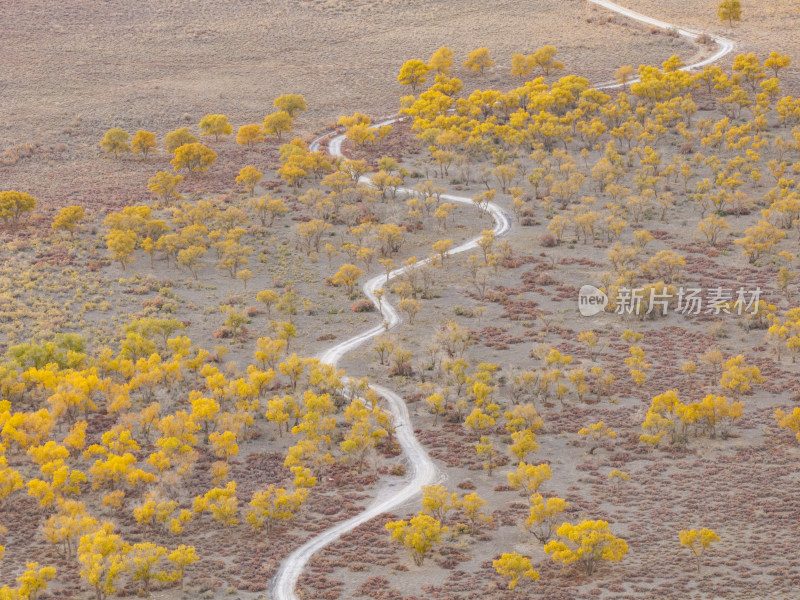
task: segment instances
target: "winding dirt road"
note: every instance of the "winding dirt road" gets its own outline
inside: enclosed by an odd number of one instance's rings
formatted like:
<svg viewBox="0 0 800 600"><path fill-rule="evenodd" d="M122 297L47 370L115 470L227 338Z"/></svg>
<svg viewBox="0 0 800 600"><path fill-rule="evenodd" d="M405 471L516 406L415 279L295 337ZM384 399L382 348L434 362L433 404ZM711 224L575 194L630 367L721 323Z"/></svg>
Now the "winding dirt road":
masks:
<svg viewBox="0 0 800 600"><path fill-rule="evenodd" d="M364 511L334 526L308 541L285 558L273 581L272 591L274 600L298 600L294 590L304 567L316 552L338 539L341 535L378 516L394 509L421 492L421 487L436 482L440 477L439 471L415 436L406 403L398 394L374 383L371 388L386 401L386 408L395 416L396 438L402 449L407 465L408 476L400 489L385 487ZM397 326L402 320L394 307L384 299L380 305L385 322L338 344L323 352L319 357L322 362L334 365L348 352L378 335ZM511 229L510 219L498 205L490 204L487 209L494 221L493 231L497 237L504 235ZM367 281L363 287L364 295L378 307L375 291L387 283L387 274L379 274ZM346 136L340 134L329 141L329 154L342 157L341 146ZM448 255L457 254L477 247L477 237L449 250ZM416 268L430 261L426 258L412 266L402 267L389 272L388 279L399 277L410 268ZM472 205L472 198L449 195L442 195L443 200ZM322 137L311 144L311 150L318 150ZM416 193L412 190L400 187L399 192L411 195ZM376 127L395 122L397 118L374 125ZM362 182L369 183L369 177L361 177Z"/></svg>
<svg viewBox="0 0 800 600"><path fill-rule="evenodd" d="M682 28L675 25L640 13L617 4L609 0L586 0L600 6L634 20L662 29L673 30L681 36L695 42L704 33L713 40L717 47L711 55L701 60L685 66L681 69L687 71L701 68L717 61L733 51L736 44L730 39L714 34ZM622 84L614 82L605 82L594 85L595 89L610 89L621 87ZM634 79L627 83L639 80Z"/></svg>
<svg viewBox="0 0 800 600"><path fill-rule="evenodd" d="M421 492L421 487L435 483L441 476L438 469L415 436L406 403L398 394L386 388L373 384L372 389L384 399L395 420L397 439L402 449L407 465L408 476L401 488L384 487L364 511L332 527L309 540L285 558L271 583L272 600L300 600L295 592L296 584L306 565L314 554L346 533L380 515L395 509ZM384 321L370 329L338 344L320 354L319 358L322 362L334 365L348 352L385 331L395 327L402 321L396 310L386 299L380 304ZM681 28L623 7L608 0L587 0L593 3L632 19L663 29L674 29L680 35L694 41L703 33ZM725 37L708 34L718 47L710 56L682 68L688 70L700 68L716 61L733 51L734 43ZM494 221L494 232L497 238L504 235L511 229L511 223L505 212L493 202L486 209ZM363 287L364 294L377 306L375 291L386 284L387 276L381 273L367 281ZM337 135L329 140L328 151L332 156L343 156L341 148L345 135ZM449 255L457 254L477 247L477 237L450 250ZM472 198L444 194L442 198L448 201L472 205ZM411 267L398 268L389 273L388 279L396 278L410 268L416 268L426 263L428 258ZM609 89L620 87L620 83L606 82L593 86L599 89ZM330 133L311 142L310 149L315 152ZM374 125L376 127L402 120L397 117ZM414 195L414 190L401 188L399 192ZM369 177L362 177L361 181L369 183Z"/></svg>

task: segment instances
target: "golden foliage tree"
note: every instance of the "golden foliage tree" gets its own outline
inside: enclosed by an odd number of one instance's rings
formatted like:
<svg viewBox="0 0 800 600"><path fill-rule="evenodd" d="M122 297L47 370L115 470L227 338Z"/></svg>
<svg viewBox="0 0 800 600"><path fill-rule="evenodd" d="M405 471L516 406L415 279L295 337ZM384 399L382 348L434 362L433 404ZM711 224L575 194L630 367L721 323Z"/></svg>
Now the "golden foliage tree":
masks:
<svg viewBox="0 0 800 600"><path fill-rule="evenodd" d="M293 123L293 118L289 113L283 110L280 110L266 116L263 122L263 130L268 135L274 136L279 140L281 139L283 134L291 131Z"/></svg>
<svg viewBox="0 0 800 600"><path fill-rule="evenodd" d="M401 68L398 78L398 82L402 85L410 85L413 93L415 93L417 88L426 81L426 76L431 68L422 61L415 58L404 63Z"/></svg>
<svg viewBox="0 0 800 600"><path fill-rule="evenodd" d="M731 27L733 26L733 21L740 21L742 9L740 0L720 0L718 7L718 16L721 22L722 21L728 20Z"/></svg>
<svg viewBox="0 0 800 600"><path fill-rule="evenodd" d="M202 135L213 135L216 142L221 135L228 135L232 133L232 127L226 115L218 114L207 114L200 121L199 126L202 131Z"/></svg>
<svg viewBox="0 0 800 600"><path fill-rule="evenodd" d="M234 526L239 523L237 518L238 506L238 501L236 495L236 483L232 481L227 484L225 488L214 488L210 490L203 496L197 496L194 500L193 509L195 513L200 513L206 511L211 513L213 518L225 526Z"/></svg>
<svg viewBox="0 0 800 600"><path fill-rule="evenodd" d="M539 465L527 464L524 462L520 462L515 472L508 473L508 477L509 485L515 489L524 488L528 493L532 494L536 492L542 483L552 477L552 473L549 465L545 463Z"/></svg>
<svg viewBox="0 0 800 600"><path fill-rule="evenodd" d="M692 552L696 560L696 564L697 572L700 573L701 567L701 557L712 543L720 541L719 536L712 530L705 528L698 530L681 530L679 533L679 539L681 546L686 547Z"/></svg>
<svg viewBox="0 0 800 600"><path fill-rule="evenodd" d="M27 193L10 190L8 191L0 191L0 218L6 221L10 221L13 226L17 226L23 214L32 212L36 206L36 201L34 197Z"/></svg>
<svg viewBox="0 0 800 600"><path fill-rule="evenodd" d="M292 119L296 118L298 112L304 112L308 110L307 102L303 96L299 94L283 94L274 100L273 104L276 109L286 112Z"/></svg>
<svg viewBox="0 0 800 600"><path fill-rule="evenodd" d="M193 134L190 131L186 126L166 134L164 144L168 153L173 153L176 149L185 144L189 144L198 142L198 138Z"/></svg>
<svg viewBox="0 0 800 600"><path fill-rule="evenodd" d="M118 579L127 569L126 555L129 548L119 535L114 533L114 527L112 523L104 522L100 528L81 537L78 552L78 559L82 567L80 573L81 578L94 589L96 600L104 600L115 593Z"/></svg>
<svg viewBox="0 0 800 600"><path fill-rule="evenodd" d="M237 132L236 139L237 144L249 147L257 143L263 142L265 138L264 133L260 125L256 124L248 124L240 127Z"/></svg>
<svg viewBox="0 0 800 600"><path fill-rule="evenodd" d="M781 409L777 409L774 413L774 417L778 422L778 426L783 429L787 429L795 434L797 441L800 442L800 407L796 407L788 414Z"/></svg>
<svg viewBox="0 0 800 600"><path fill-rule="evenodd" d="M19 586L17 593L20 600L37 600L42 592L46 591L48 586L48 582L54 578L56 574L56 569L51 566L39 567L39 562L26 562L26 569L17 579ZM2 590L0 590L0 596L2 596Z"/></svg>
<svg viewBox="0 0 800 600"><path fill-rule="evenodd" d="M442 523L446 520L447 513L458 508L459 502L457 494L449 492L444 486L438 484L429 486L423 486L422 490L423 492L422 505L423 511Z"/></svg>
<svg viewBox="0 0 800 600"><path fill-rule="evenodd" d="M563 523L557 530L557 535L565 540L554 540L545 545L544 551L552 556L554 562L561 562L566 565L574 563L578 563L584 568L587 575L591 575L600 561L619 562L629 550L626 541L611 534L608 522L600 520L585 520L578 524Z"/></svg>
<svg viewBox="0 0 800 600"><path fill-rule="evenodd" d="M173 165L176 172L183 170L190 172L205 172L207 168L215 163L217 158L217 153L199 142L183 144L175 150L173 159L169 163Z"/></svg>
<svg viewBox="0 0 800 600"><path fill-rule="evenodd" d="M344 287L347 294L352 295L359 280L364 274L364 270L355 265L347 263L341 266L337 272L331 279L331 283L336 286L340 286Z"/></svg>
<svg viewBox="0 0 800 600"><path fill-rule="evenodd" d="M171 577L179 581L181 589L183 589L185 572L186 568L199 560L199 557L194 546L187 546L182 544L167 555L167 559L173 565L175 570Z"/></svg>
<svg viewBox="0 0 800 600"><path fill-rule="evenodd" d="M134 154L139 154L141 153L144 158L147 158L149 152L157 147L156 136L154 133L143 130L138 130L134 135L131 142L131 148Z"/></svg>
<svg viewBox="0 0 800 600"><path fill-rule="evenodd" d="M263 174L259 170L252 166L249 165L242 168L239 172L236 178L236 183L242 186L249 195L252 196L255 188L259 181L263 178Z"/></svg>
<svg viewBox="0 0 800 600"><path fill-rule="evenodd" d="M420 513L408 521L398 521L386 523L386 528L390 533L392 539L399 542L407 548L417 566L421 566L425 558L435 546L440 543L442 535L448 528L442 526L440 522L429 515Z"/></svg>
<svg viewBox="0 0 800 600"><path fill-rule="evenodd" d="M80 206L72 205L61 209L59 213L54 219L51 225L52 229L67 231L71 239L74 239L74 233L78 226L86 217L84 209Z"/></svg>
<svg viewBox="0 0 800 600"><path fill-rule="evenodd" d="M292 492L288 492L284 489L270 485L267 489L254 494L250 504L250 509L246 515L246 519L256 531L266 527L266 535L271 535L278 523L293 520L300 507L306 502L308 495L308 489L304 488L297 489Z"/></svg>
<svg viewBox="0 0 800 600"><path fill-rule="evenodd" d="M131 148L128 142L130 135L129 133L120 128L110 128L105 134L99 145L108 153L114 153L115 156L119 156L120 153L130 152Z"/></svg>
<svg viewBox="0 0 800 600"><path fill-rule="evenodd" d="M464 62L464 65L468 70L483 73L485 69L494 65L496 63L491 58L489 49L485 47L481 47L470 52L467 58Z"/></svg>
<svg viewBox="0 0 800 600"><path fill-rule="evenodd" d="M546 544L552 535L555 527L558 516L569 507L569 502L557 497L552 497L545 500L541 494L536 493L530 496L530 505L529 516L525 522L526 529L532 533L541 543Z"/></svg>
<svg viewBox="0 0 800 600"><path fill-rule="evenodd" d="M158 569L159 564L167 554L167 549L150 542L144 542L131 545L126 556L128 565L127 569L134 581L140 581L143 587L142 590L145 595L149 595L151 581L155 579L163 581L168 578L166 572Z"/></svg>
<svg viewBox="0 0 800 600"><path fill-rule="evenodd" d="M438 73L446 76L449 75L453 64L453 51L449 48L445 46L442 46L433 53L429 61L428 65L430 69Z"/></svg>
<svg viewBox="0 0 800 600"><path fill-rule="evenodd" d="M161 171L148 180L148 190L165 203L182 196L176 190L177 186L183 181L183 176L175 174L166 171Z"/></svg>
<svg viewBox="0 0 800 600"><path fill-rule="evenodd" d="M133 254L136 248L137 237L134 231L126 231L114 229L108 233L106 237L108 250L110 251L114 260L118 261L125 271L127 267L127 264L133 261Z"/></svg>
<svg viewBox="0 0 800 600"><path fill-rule="evenodd" d="M493 561L493 566L498 574L508 579L508 589L511 590L515 589L522 578L538 581L539 577L538 571L534 570L529 558L515 552L513 553L503 553L499 559Z"/></svg>

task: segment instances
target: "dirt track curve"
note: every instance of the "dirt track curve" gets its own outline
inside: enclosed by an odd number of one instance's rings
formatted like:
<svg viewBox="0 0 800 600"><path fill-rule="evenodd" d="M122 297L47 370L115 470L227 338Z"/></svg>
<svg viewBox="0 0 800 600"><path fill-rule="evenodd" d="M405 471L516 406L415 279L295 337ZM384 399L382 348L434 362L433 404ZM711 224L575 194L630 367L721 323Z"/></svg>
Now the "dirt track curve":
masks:
<svg viewBox="0 0 800 600"><path fill-rule="evenodd" d="M441 476L439 470L414 435L413 428L405 401L396 393L386 388L373 384L371 388L384 399L388 408L394 415L398 441L406 459L408 476L400 489L384 487L364 511L332 527L309 540L286 557L272 581L268 592L273 600L300 600L295 591L296 584L306 565L314 554L346 533L366 522L401 505L421 492L421 487L435 483ZM402 321L395 308L384 299L380 305L384 322L334 346L319 355L320 361L334 365L348 352L383 332L397 326ZM680 35L695 42L702 32L684 29L623 7L608 0L586 0L629 18L663 29L673 29ZM715 52L699 61L683 67L684 70L697 69L717 61L734 50L734 42L721 36L708 34L717 46ZM497 237L505 235L511 229L511 223L505 212L492 202L487 210L494 220L494 232ZM363 287L364 295L378 307L375 291L387 283L387 274L379 274L367 281ZM328 150L332 156L344 156L341 149L345 136L337 135L329 139ZM477 247L477 237L449 250L449 255L457 254ZM472 205L472 198L444 194L442 198L448 201ZM410 268L416 268L429 261L424 260L413 266L395 269L389 273L388 279L396 278ZM311 151L319 150L322 141L332 134L327 134L311 142ZM593 86L599 89L611 89L622 85L614 82L605 82ZM377 124L373 127L397 122L401 118L395 118ZM399 192L414 195L414 190L401 188ZM369 177L362 177L361 181L368 183Z"/></svg>

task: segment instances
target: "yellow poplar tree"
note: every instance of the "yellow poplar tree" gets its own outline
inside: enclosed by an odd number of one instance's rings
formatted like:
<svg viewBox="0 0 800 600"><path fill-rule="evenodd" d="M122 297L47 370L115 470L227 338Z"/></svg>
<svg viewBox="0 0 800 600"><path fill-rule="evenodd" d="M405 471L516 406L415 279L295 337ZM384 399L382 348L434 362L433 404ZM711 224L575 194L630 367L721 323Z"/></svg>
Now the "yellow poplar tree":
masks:
<svg viewBox="0 0 800 600"><path fill-rule="evenodd" d="M164 144L168 153L173 153L179 147L186 144L196 143L198 139L195 135L194 136L186 126L166 134Z"/></svg>
<svg viewBox="0 0 800 600"><path fill-rule="evenodd" d="M137 236L135 232L119 230L115 229L108 233L106 237L108 250L112 253L114 260L118 261L125 271L128 263L134 261L133 254L136 248Z"/></svg>
<svg viewBox="0 0 800 600"><path fill-rule="evenodd" d="M398 78L399 83L403 85L410 85L412 89L412 93L415 93L417 88L426 81L426 76L431 68L422 61L415 58L404 63L401 68Z"/></svg>
<svg viewBox="0 0 800 600"><path fill-rule="evenodd" d="M442 523L444 523L448 512L458 508L459 502L457 494L449 492L444 486L438 484L429 486L423 486L422 490L423 492L422 505L423 511Z"/></svg>
<svg viewBox="0 0 800 600"><path fill-rule="evenodd" d="M237 132L236 139L237 144L249 147L257 143L263 142L265 138L264 133L260 125L256 124L249 124L240 127Z"/></svg>
<svg viewBox="0 0 800 600"><path fill-rule="evenodd" d="M681 546L686 547L691 550L696 560L696 564L697 572L700 573L701 567L701 558L705 551L709 548L711 544L720 540L717 534L712 530L705 528L698 530L683 530L679 532L679 539Z"/></svg>
<svg viewBox="0 0 800 600"><path fill-rule="evenodd" d="M114 153L115 156L119 156L120 153L130 152L131 148L128 142L130 134L120 128L110 128L105 134L103 139L101 140L100 145L107 153Z"/></svg>
<svg viewBox="0 0 800 600"><path fill-rule="evenodd" d="M481 510L488 503L476 493L465 494L458 503L458 507L462 512L466 518L469 524L469 530L470 534L475 534L482 525L493 522L493 517L484 514Z"/></svg>
<svg viewBox="0 0 800 600"><path fill-rule="evenodd" d="M732 28L733 21L741 21L741 4L740 0L720 0L718 7L718 16L721 22L727 20Z"/></svg>
<svg viewBox="0 0 800 600"><path fill-rule="evenodd" d="M246 192L252 196L255 188L264 175L254 167L249 165L242 168L239 172L236 178L236 183L243 186Z"/></svg>
<svg viewBox="0 0 800 600"><path fill-rule="evenodd" d="M36 199L28 193L11 190L6 191L0 191L0 217L5 221L10 221L13 226L17 226L23 214L32 212L36 206Z"/></svg>
<svg viewBox="0 0 800 600"><path fill-rule="evenodd" d="M275 136L279 141L283 134L291 131L293 123L293 119L289 113L283 110L278 111L266 116L263 122L263 129L264 129L265 134Z"/></svg>
<svg viewBox="0 0 800 600"><path fill-rule="evenodd" d="M113 523L105 522L95 532L86 534L81 537L78 551L78 559L82 567L80 573L81 578L94 589L96 600L104 600L115 593L118 578L127 568L126 555L128 548L120 536L114 533Z"/></svg>
<svg viewBox="0 0 800 600"><path fill-rule="evenodd" d="M498 574L508 579L508 590L514 590L522 577L536 581L539 581L539 572L533 569L529 558L515 552L513 553L503 553L499 559L493 561L493 566Z"/></svg>
<svg viewBox="0 0 800 600"><path fill-rule="evenodd" d="M153 579L166 580L168 575L162 570L158 570L158 566L161 561L167 554L167 549L150 542L144 542L132 545L127 554L128 569L134 581L141 581L143 586L143 591L145 595L149 595L150 588L150 584Z"/></svg>
<svg viewBox="0 0 800 600"><path fill-rule="evenodd" d="M199 560L199 557L194 546L187 546L182 544L167 555L168 561L174 565L175 570L171 578L176 579L180 582L181 589L183 589L185 572L186 568Z"/></svg>
<svg viewBox="0 0 800 600"><path fill-rule="evenodd" d="M434 547L440 543L442 535L448 528L442 526L440 522L429 515L420 513L408 521L401 520L387 523L385 528L391 533L391 538L405 546L408 550L417 566L421 566L425 558Z"/></svg>
<svg viewBox="0 0 800 600"><path fill-rule="evenodd" d="M558 516L569 507L569 503L562 499L557 497L549 498L545 500L541 494L536 493L530 496L530 507L529 516L525 523L526 529L532 533L537 540L544 544L548 542L553 533Z"/></svg>
<svg viewBox="0 0 800 600"><path fill-rule="evenodd" d="M175 172L185 170L191 173L201 172L205 172L207 168L215 163L217 158L217 153L199 142L183 144L175 150L173 159L169 163L173 165Z"/></svg>
<svg viewBox="0 0 800 600"><path fill-rule="evenodd" d="M54 219L51 225L52 229L67 231L71 239L74 239L74 233L80 224L86 217L84 209L80 206L72 205L61 209L59 213Z"/></svg>
<svg viewBox="0 0 800 600"><path fill-rule="evenodd" d="M341 266L335 275L331 279L331 284L338 286L343 286L348 295L352 295L358 282L358 279L364 275L364 270L357 266L349 263Z"/></svg>
<svg viewBox="0 0 800 600"><path fill-rule="evenodd" d="M286 112L290 117L295 118L298 112L304 112L308 110L307 102L301 94L283 94L274 100L273 104L276 109Z"/></svg>
<svg viewBox="0 0 800 600"><path fill-rule="evenodd" d="M37 600L42 592L46 591L48 586L48 581L52 580L56 574L56 569L50 566L40 567L38 562L27 562L26 569L17 579L19 587L17 592L21 600Z"/></svg>
<svg viewBox="0 0 800 600"><path fill-rule="evenodd" d="M449 48L445 46L442 46L433 53L429 61L428 65L430 69L435 71L440 74L445 75L449 75L453 64L453 51Z"/></svg>
<svg viewBox="0 0 800 600"><path fill-rule="evenodd" d="M524 462L520 462L515 472L508 473L508 477L509 485L515 489L524 488L530 494L535 493L541 484L552 477L552 473L549 465L545 463L539 465L527 464Z"/></svg>
<svg viewBox="0 0 800 600"><path fill-rule="evenodd" d="M232 481L227 484L225 488L214 488L210 490L203 496L197 496L194 500L193 507L194 513L200 513L205 511L211 512L214 519L226 526L234 526L239 523L237 518L238 502L236 495L236 483Z"/></svg>
<svg viewBox="0 0 800 600"><path fill-rule="evenodd" d="M600 520L585 520L578 524L563 523L555 533L564 540L554 540L545 545L544 551L552 556L554 562L561 562L566 565L574 563L578 563L584 568L587 575L591 575L600 561L619 562L624 557L628 550L627 543L622 539L615 536L610 532L608 522Z"/></svg>
<svg viewBox="0 0 800 600"><path fill-rule="evenodd" d="M176 190L177 186L183 181L183 177L180 175L173 174L168 171L161 171L148 180L148 190L164 202L182 197Z"/></svg>
<svg viewBox="0 0 800 600"><path fill-rule="evenodd" d="M469 70L483 73L486 68L493 66L496 63L491 59L489 49L485 47L481 47L470 52L463 65Z"/></svg>
<svg viewBox="0 0 800 600"><path fill-rule="evenodd" d="M201 120L199 125L203 135L214 135L216 140L218 140L220 135L228 135L232 133L232 127L228 120L227 116L220 114L207 114Z"/></svg>
<svg viewBox="0 0 800 600"><path fill-rule="evenodd" d="M267 489L254 494L246 518L254 530L265 528L268 536L272 534L276 525L281 522L293 520L300 507L306 502L309 492L307 488L300 488L291 493L282 488L277 488L271 484Z"/></svg>
<svg viewBox="0 0 800 600"><path fill-rule="evenodd" d="M134 135L131 142L131 148L134 154L142 154L144 158L147 158L149 152L157 147L156 137L154 133L143 130L138 130Z"/></svg>

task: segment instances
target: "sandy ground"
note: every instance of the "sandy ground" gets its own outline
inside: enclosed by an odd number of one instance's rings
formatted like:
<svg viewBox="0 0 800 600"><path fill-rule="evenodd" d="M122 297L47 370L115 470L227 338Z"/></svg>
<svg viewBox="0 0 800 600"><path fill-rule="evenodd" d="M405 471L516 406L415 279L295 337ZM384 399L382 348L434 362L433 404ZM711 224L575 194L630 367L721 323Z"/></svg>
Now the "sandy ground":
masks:
<svg viewBox="0 0 800 600"><path fill-rule="evenodd" d="M232 295L241 309L252 304L255 291L289 279L317 306L314 314L299 315L296 351L307 352L375 321L376 313L354 314L342 293L329 294L319 283L330 272L324 258L312 264L290 251L252 265L258 276L246 290L211 267L201 283L140 255L126 273L106 262L101 214L113 207L147 201L146 179L169 165L163 152L146 160L101 158L97 143L107 127L147 128L162 136L176 127L195 124L207 112L226 112L236 126L262 120L275 96L287 92L304 93L312 109L298 120L298 131L307 137L344 113L391 114L405 90L395 82L400 63L447 44L457 52L456 76L464 77L466 89L515 86L507 74L511 53L553 43L568 71L602 82L621 64L658 63L677 52L687 61L696 51L682 40L641 28L581 2L496 3L489 15L481 2L466 0L449 12L445 2L270 2L170 2L129 4L118 2L8 2L0 6L0 56L0 87L9 124L0 134L0 187L31 190L39 199L42 216L5 247L11 257L1 268L5 343L63 327L89 331L98 342L109 341L120 323L169 291L192 338L210 348L222 320L218 306ZM474 456L474 441L458 423L436 424L424 409L419 379L389 378L369 347L355 353L342 365L355 375L369 375L408 395L419 435L448 474L447 485L461 494L474 489L487 500L496 522L480 536L454 538L422 568L415 568L402 550L389 544L382 522L372 523L321 554L302 583L314 599L338 591L343 598L358 597L372 578L375 598L506 598L491 567L491 557L512 549L531 556L543 574L541 584L520 591L549 598L785 597L796 584L796 506L792 468L798 454L790 436L774 433L773 408L791 403L797 372L787 360L777 365L763 343L763 331L745 331L733 320L669 318L643 325L643 347L655 366L645 388L633 389L623 361L627 348L617 337L624 328L640 326L609 315L587 322L576 316L574 298L579 285L596 280L608 246L571 240L555 249L540 246L547 218L534 201L536 225L516 228L509 239L521 264L492 273L490 298L478 299L464 280L465 257L452 261L437 282L436 298L424 302L416 324L397 331L397 339L420 359L434 329L453 318L476 332L471 359L501 364L503 375L540 364L528 353L542 341L574 354L583 366L596 362L619 377L618 404L575 401L540 407L545 422L536 459L550 461L555 476L542 489L572 501L571 518L607 518L632 547L631 556L593 582L553 565L519 525L526 513L526 499L504 488L506 467L489 477ZM697 356L714 344L728 355L742 352L770 376L769 383L747 399L746 415L730 440L693 440L685 450L649 452L638 443L639 425L651 397L670 386L691 394L679 371L680 362ZM189 594L224 597L259 597L281 554L306 537L357 510L368 498L373 475L352 481L343 466L306 512L307 519L275 543L249 533L233 540L223 529L207 532L198 521L189 534L202 537L201 580ZM728 239L717 252L696 244L696 214L680 202L665 224L653 218L641 226L659 234L648 252L671 247L687 257L686 281L703 285L747 279L762 285L783 309L790 305L775 292L774 264L752 269ZM677 2L623 1L632 8L689 26L712 28L763 54L775 48L794 57L796 8L783 0L763 10L746 1L743 22L732 30L716 21L713 3L702 2L707 18ZM211 173L187 180L185 193L228 193L239 167L252 163L275 178L277 143L244 151L229 138L209 143L221 156ZM263 435L246 445L232 471L246 493L283 476L279 463L288 441L262 421ZM77 248L42 234L55 207L76 202L93 212L84 245ZM676 538L679 528L712 526L724 540L713 550L700 580ZM621 433L617 441L591 455L577 440L576 429L602 419ZM482 77L467 76L459 64L469 49L488 44L499 65ZM490 224L464 209L447 236L463 240ZM229 359L245 362L268 318L255 316L247 343L229 343ZM596 329L607 348L593 361L575 339L578 331ZM411 238L401 254L424 256L440 232L428 228ZM262 246L273 251L291 241L294 222L284 216L275 240ZM8 544L7 564L18 571L33 546ZM606 477L612 467L631 473L631 485L614 490ZM729 218L737 237L756 218L754 214ZM33 531L38 525L34 501L24 501L25 521ZM32 144L32 155L11 160L19 144ZM69 569L52 550L36 555ZM535 314L539 309L551 314L547 333ZM546 271L556 283L542 286L534 278ZM210 487L207 478L195 481L191 493ZM374 570L362 559L367 551L378 557ZM463 314L485 305L482 320ZM705 389L714 389L711 375L700 373ZM790 90L796 73L790 68L785 87ZM394 459L380 460L381 476ZM501 381L498 394L505 399L509 388ZM79 588L73 571L67 590ZM475 185L455 193L475 193Z"/></svg>
<svg viewBox="0 0 800 600"><path fill-rule="evenodd" d="M336 588L340 597L411 598L514 598L514 592L503 592L490 560L512 550L530 556L543 578L524 590L533 598L683 598L687 597L786 598L795 581L789 574L800 564L792 550L800 540L792 526L795 504L789 482L798 450L791 436L777 431L773 410L793 405L797 398L796 367L787 357L777 361L764 342L764 330L750 330L737 315L687 317L673 313L659 320L639 322L608 313L589 318L577 314L577 291L584 283L599 285L599 275L610 267L605 258L610 243L587 244L568 232L563 245L548 249L540 242L549 221L544 210L534 203L535 224L514 228L507 238L521 266L493 271L490 290L482 300L464 277L468 256L455 257L442 272L439 292L416 318L393 335L397 344L414 352L417 371L413 378L389 377L369 346L353 352L342 364L350 372L360 372L405 392L418 435L447 476L445 486L461 495L475 489L488 503L486 510L496 521L482 536L452 535L424 567L416 567L402 549L386 543L383 523L419 511L418 501L379 522L359 529L314 559L301 583L311 596ZM580 367L600 366L617 377L612 401L594 399L544 403L539 451L528 460L550 463L554 476L542 488L542 494L562 496L572 503L568 519L605 518L632 549L626 560L589 579L553 564L534 538L519 525L527 513L525 499L506 489L506 475L513 462L488 476L474 452L475 436L458 424L435 424L423 401L432 388L444 385L442 372L425 368L435 332L452 320L472 331L476 341L468 353L471 364L490 361L500 366L495 397L501 404L509 402L509 379L517 371L537 368L541 363L530 351L543 343L579 358ZM684 361L699 360L709 348L719 348L726 357L743 353L747 363L759 366L767 381L745 400L745 413L730 440L695 438L685 447L651 451L638 441L640 426L653 396L676 387L683 398L695 400L720 390L710 370L701 366L694 384L679 370ZM687 265L679 282L686 287L761 288L767 301L785 310L795 305L775 288L777 263L766 259L753 267L729 240L736 238L759 217L758 211L728 218L732 228L717 250L704 246L695 228L700 215L679 189L673 189L679 199L663 221L654 213L639 226L656 237L647 256L668 248L686 257ZM689 553L677 543L678 530L710 526L724 540L707 555L702 577L694 577ZM644 387L634 387L624 361L630 347L618 337L629 328L646 334L641 344L652 367ZM576 430L601 420L618 432L618 438L591 454ZM576 335L591 328L601 339L593 359ZM366 544L382 566L367 570L357 557ZM611 469L621 469L633 477L630 483L615 487L607 478ZM780 558L767 559L757 548L768 539L781 549ZM744 187L748 196L758 200L772 184ZM474 182L459 192L467 196L481 188ZM480 319L472 314L478 306L486 309ZM698 118L716 116L714 112L700 112ZM539 310L548 315L546 322L536 317Z"/></svg>
<svg viewBox="0 0 800 600"><path fill-rule="evenodd" d="M688 4L679 0L620 0L619 4L650 16L699 30L709 31L723 35L737 42L737 50L722 64L730 64L737 53L754 52L763 59L773 50L790 56L793 64L784 71L783 82L795 95L798 88L800 69L800 43L795 33L800 25L800 9L796 3L789 0L776 0L772 2L764 3L751 0L742 0L742 16L740 22L734 22L732 28L727 21L721 23L717 14L718 1L712 0L702 0Z"/></svg>
<svg viewBox="0 0 800 600"><path fill-rule="evenodd" d="M496 2L487 14L486 5L474 0L456 3L411 1L400 2L323 0L294 2L276 0L267 4L251 0L233 3L216 1L124 3L118 0L101 4L72 0L54 5L47 2L8 2L0 10L3 26L4 63L22 68L4 70L2 81L6 113L16 124L0 138L2 145L27 142L45 135L57 134L79 115L95 131L112 126L170 128L187 114L194 123L208 111L225 113L238 123L260 121L277 95L289 92L304 94L312 107L307 119L321 125L355 109L370 114L392 111L403 88L395 82L401 62L413 56L426 60L441 44L450 46L456 53L456 75L462 75L467 51L486 44L499 64L487 78L474 84L481 86L506 80L512 52L528 53L547 43L562 49L559 56L568 71L595 79L609 76L615 68L632 60L657 64L673 53L692 53L691 46L616 18L598 29L597 18L607 16L578 1Z"/></svg>
<svg viewBox="0 0 800 600"><path fill-rule="evenodd" d="M437 47L448 44L455 51L455 75L465 79L465 89L515 86L508 73L511 53L528 53L545 44L555 45L567 69L596 81L608 80L619 65L637 61L657 63L676 53L689 58L696 50L688 43L608 15L578 1L498 2L487 15L484 3L468 0L449 8L446 2L320 2L220 2L216 1L127 3L115 0L101 4L72 0L54 5L48 2L8 2L0 6L0 46L5 66L0 75L5 117L11 125L0 132L0 155L26 143L35 146L32 158L20 160L12 169L0 160L3 187L26 189L38 197L42 206L63 204L67 198L81 197L100 206L118 202L132 203L146 198L146 169L135 176L118 164L97 163L101 151L97 145L106 129L117 125L133 132L140 128L156 132L160 143L167 132L184 125L195 125L207 112L227 114L234 126L258 122L272 110L272 99L283 93L302 93L311 109L296 122L299 133L316 131L343 115L358 111L377 116L393 114L406 90L395 81L401 63L414 56L426 60ZM468 51L484 44L489 47L498 65L480 77L467 74L461 64Z"/></svg>

